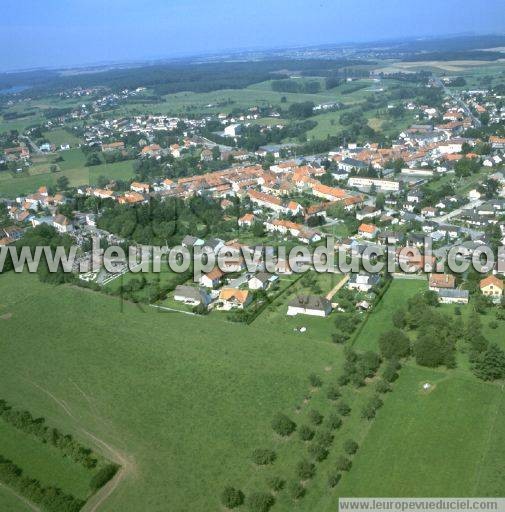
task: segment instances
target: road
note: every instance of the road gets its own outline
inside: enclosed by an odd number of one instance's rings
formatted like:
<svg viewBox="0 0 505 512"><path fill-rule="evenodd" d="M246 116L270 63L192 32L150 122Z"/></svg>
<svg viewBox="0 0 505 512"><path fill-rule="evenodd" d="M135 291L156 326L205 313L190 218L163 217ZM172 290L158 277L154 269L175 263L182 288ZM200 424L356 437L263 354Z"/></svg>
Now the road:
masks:
<svg viewBox="0 0 505 512"><path fill-rule="evenodd" d="M31 138L25 135L20 135L19 138L20 139L24 140L30 147L33 153L37 154L41 154L42 152L39 148L31 139Z"/></svg>
<svg viewBox="0 0 505 512"><path fill-rule="evenodd" d="M443 224L452 218L461 214L464 209L469 209L480 206L483 201L481 200L475 200L464 205L444 215L430 219L439 224Z"/></svg>
<svg viewBox="0 0 505 512"><path fill-rule="evenodd" d="M482 123L472 112L466 103L458 96L449 89L444 84L439 77L434 77L434 81L435 81L437 85L441 87L447 95L451 97L454 101L458 103L458 104L472 120L476 128L480 128Z"/></svg>

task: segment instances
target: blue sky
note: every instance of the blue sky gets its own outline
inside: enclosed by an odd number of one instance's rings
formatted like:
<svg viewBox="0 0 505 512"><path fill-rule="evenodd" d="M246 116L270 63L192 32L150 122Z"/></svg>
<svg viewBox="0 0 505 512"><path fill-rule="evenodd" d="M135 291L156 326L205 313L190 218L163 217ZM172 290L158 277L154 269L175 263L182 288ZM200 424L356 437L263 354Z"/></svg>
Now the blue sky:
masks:
<svg viewBox="0 0 505 512"><path fill-rule="evenodd" d="M1 0L0 25L0 69L65 66L110 61L137 60L195 54L245 48L265 48L351 41L366 41L411 36L426 36L467 32L488 33L505 33L505 0L265 0L73 0Z"/></svg>

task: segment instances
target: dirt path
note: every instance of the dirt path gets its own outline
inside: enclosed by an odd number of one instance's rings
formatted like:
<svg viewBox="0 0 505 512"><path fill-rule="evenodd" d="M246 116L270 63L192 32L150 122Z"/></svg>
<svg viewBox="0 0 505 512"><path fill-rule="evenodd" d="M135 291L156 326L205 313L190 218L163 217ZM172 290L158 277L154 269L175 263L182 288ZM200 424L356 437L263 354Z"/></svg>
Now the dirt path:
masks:
<svg viewBox="0 0 505 512"><path fill-rule="evenodd" d="M331 290L330 290L326 296L326 300L331 300L334 295L346 284L350 277L350 275L346 274L342 280Z"/></svg>
<svg viewBox="0 0 505 512"><path fill-rule="evenodd" d="M40 511L42 510L32 503L27 499L17 493L11 488L0 482L0 488L4 489L8 492L13 495L21 501L30 509L35 512L42 512Z"/></svg>
<svg viewBox="0 0 505 512"><path fill-rule="evenodd" d="M95 446L99 447L99 451L105 454L108 459L121 466L115 476L104 486L92 496L87 501L81 512L96 512L99 508L111 495L127 475L133 473L134 469L134 462L126 455L106 442L85 429L81 427L79 430L92 441ZM31 384L41 391L46 394L61 407L68 416L78 423L80 423L67 404L52 393L35 382L30 381ZM91 407L90 398L74 383L81 394L85 397L96 416L102 421L104 421L97 412L95 408ZM36 507L35 512L41 512Z"/></svg>

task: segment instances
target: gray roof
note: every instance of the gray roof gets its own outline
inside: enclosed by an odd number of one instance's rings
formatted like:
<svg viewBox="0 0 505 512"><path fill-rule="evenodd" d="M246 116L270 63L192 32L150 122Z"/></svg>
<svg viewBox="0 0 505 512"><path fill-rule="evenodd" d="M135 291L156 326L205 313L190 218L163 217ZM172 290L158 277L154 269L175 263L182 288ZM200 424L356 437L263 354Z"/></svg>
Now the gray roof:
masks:
<svg viewBox="0 0 505 512"><path fill-rule="evenodd" d="M443 298L463 298L468 299L469 294L469 290L453 289L441 289L438 291L438 295Z"/></svg>
<svg viewBox="0 0 505 512"><path fill-rule="evenodd" d="M325 298L321 296L304 295L300 295L293 299L289 304L289 306L294 307L298 307L312 310L316 310L325 311L331 309L331 305L330 301Z"/></svg>
<svg viewBox="0 0 505 512"><path fill-rule="evenodd" d="M197 300L206 302L208 295L203 289L189 286L185 285L178 285L175 289L174 295L185 297L189 299Z"/></svg>

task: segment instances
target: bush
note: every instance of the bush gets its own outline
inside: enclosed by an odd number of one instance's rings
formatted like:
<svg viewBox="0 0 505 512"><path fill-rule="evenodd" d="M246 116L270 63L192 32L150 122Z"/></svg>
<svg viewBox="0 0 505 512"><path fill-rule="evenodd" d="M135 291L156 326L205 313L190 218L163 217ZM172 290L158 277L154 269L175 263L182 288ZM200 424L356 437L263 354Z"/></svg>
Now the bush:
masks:
<svg viewBox="0 0 505 512"><path fill-rule="evenodd" d="M386 393L391 391L391 386L386 380L382 379L379 381L378 381L375 388L378 393Z"/></svg>
<svg viewBox="0 0 505 512"><path fill-rule="evenodd" d="M309 381L311 386L316 387L321 387L322 385L322 380L315 374L311 374L309 377Z"/></svg>
<svg viewBox="0 0 505 512"><path fill-rule="evenodd" d="M382 373L382 377L386 382L391 383L395 381L398 377L398 374L394 366L395 365L388 364L384 369Z"/></svg>
<svg viewBox="0 0 505 512"><path fill-rule="evenodd" d="M329 453L327 449L323 446L319 444L311 444L308 449L309 453L316 461L320 462L326 459Z"/></svg>
<svg viewBox="0 0 505 512"><path fill-rule="evenodd" d="M341 474L339 473L332 473L334 474L330 474L328 478L328 485L331 489L332 488L336 487L341 478Z"/></svg>
<svg viewBox="0 0 505 512"><path fill-rule="evenodd" d="M305 489L299 482L295 481L294 481L290 483L289 488L289 493L291 497L293 500L297 500L301 498L305 495Z"/></svg>
<svg viewBox="0 0 505 512"><path fill-rule="evenodd" d="M332 433L328 431L322 431L317 434L315 441L325 447L329 447L333 443L334 437Z"/></svg>
<svg viewBox="0 0 505 512"><path fill-rule="evenodd" d="M244 495L241 490L235 488L228 485L224 490L221 496L221 502L226 508L231 509L235 508L243 504L244 500Z"/></svg>
<svg viewBox="0 0 505 512"><path fill-rule="evenodd" d="M346 403L344 402L340 402L337 406L336 408L338 413L343 416L346 416L350 414L351 410L350 406Z"/></svg>
<svg viewBox="0 0 505 512"><path fill-rule="evenodd" d="M255 449L252 454L252 459L255 464L260 465L267 465L271 464L275 461L276 457L276 453L274 451L267 449Z"/></svg>
<svg viewBox="0 0 505 512"><path fill-rule="evenodd" d="M297 465L297 476L302 480L307 480L312 478L315 474L315 465L312 463L306 460L301 460Z"/></svg>
<svg viewBox="0 0 505 512"><path fill-rule="evenodd" d="M344 442L344 450L348 455L352 455L355 454L358 449L358 444L354 441L350 439Z"/></svg>
<svg viewBox="0 0 505 512"><path fill-rule="evenodd" d="M327 392L327 398L334 401L338 400L339 397L340 399L341 394L339 389L338 386L334 385L330 385Z"/></svg>
<svg viewBox="0 0 505 512"><path fill-rule="evenodd" d="M300 439L304 441L310 441L314 436L315 432L309 426L305 425L304 425L300 427L298 432L299 434Z"/></svg>
<svg viewBox="0 0 505 512"><path fill-rule="evenodd" d="M339 429L342 424L342 420L337 414L333 413L328 417L328 423L327 421L328 427L333 430Z"/></svg>
<svg viewBox="0 0 505 512"><path fill-rule="evenodd" d="M352 464L351 460L344 456L339 456L336 462L336 466L339 471L349 471L352 465Z"/></svg>
<svg viewBox="0 0 505 512"><path fill-rule="evenodd" d="M321 424L323 420L323 416L316 410L311 410L309 413L309 418L311 422L315 425L317 425Z"/></svg>
<svg viewBox="0 0 505 512"><path fill-rule="evenodd" d="M497 329L499 325L497 321L493 320L489 322L489 327L492 329Z"/></svg>
<svg viewBox="0 0 505 512"><path fill-rule="evenodd" d="M348 384L350 379L348 374L346 373L342 373L337 379L337 381L338 385L343 386L347 385Z"/></svg>
<svg viewBox="0 0 505 512"><path fill-rule="evenodd" d="M278 413L274 418L272 422L272 427L274 431L278 434L282 436L289 436L296 428L296 424L288 417L282 413Z"/></svg>
<svg viewBox="0 0 505 512"><path fill-rule="evenodd" d="M275 500L271 494L259 492L255 492L250 495L247 500L247 505L248 509L252 512L268 512L274 504Z"/></svg>
<svg viewBox="0 0 505 512"><path fill-rule="evenodd" d="M119 466L115 464L111 463L102 468L91 478L90 485L92 492L95 492L105 485L109 481L114 477L118 470Z"/></svg>
<svg viewBox="0 0 505 512"><path fill-rule="evenodd" d="M272 491L277 492L278 492L283 489L285 485L285 481L282 478L274 476L276 477L271 477L267 479L267 484Z"/></svg>

